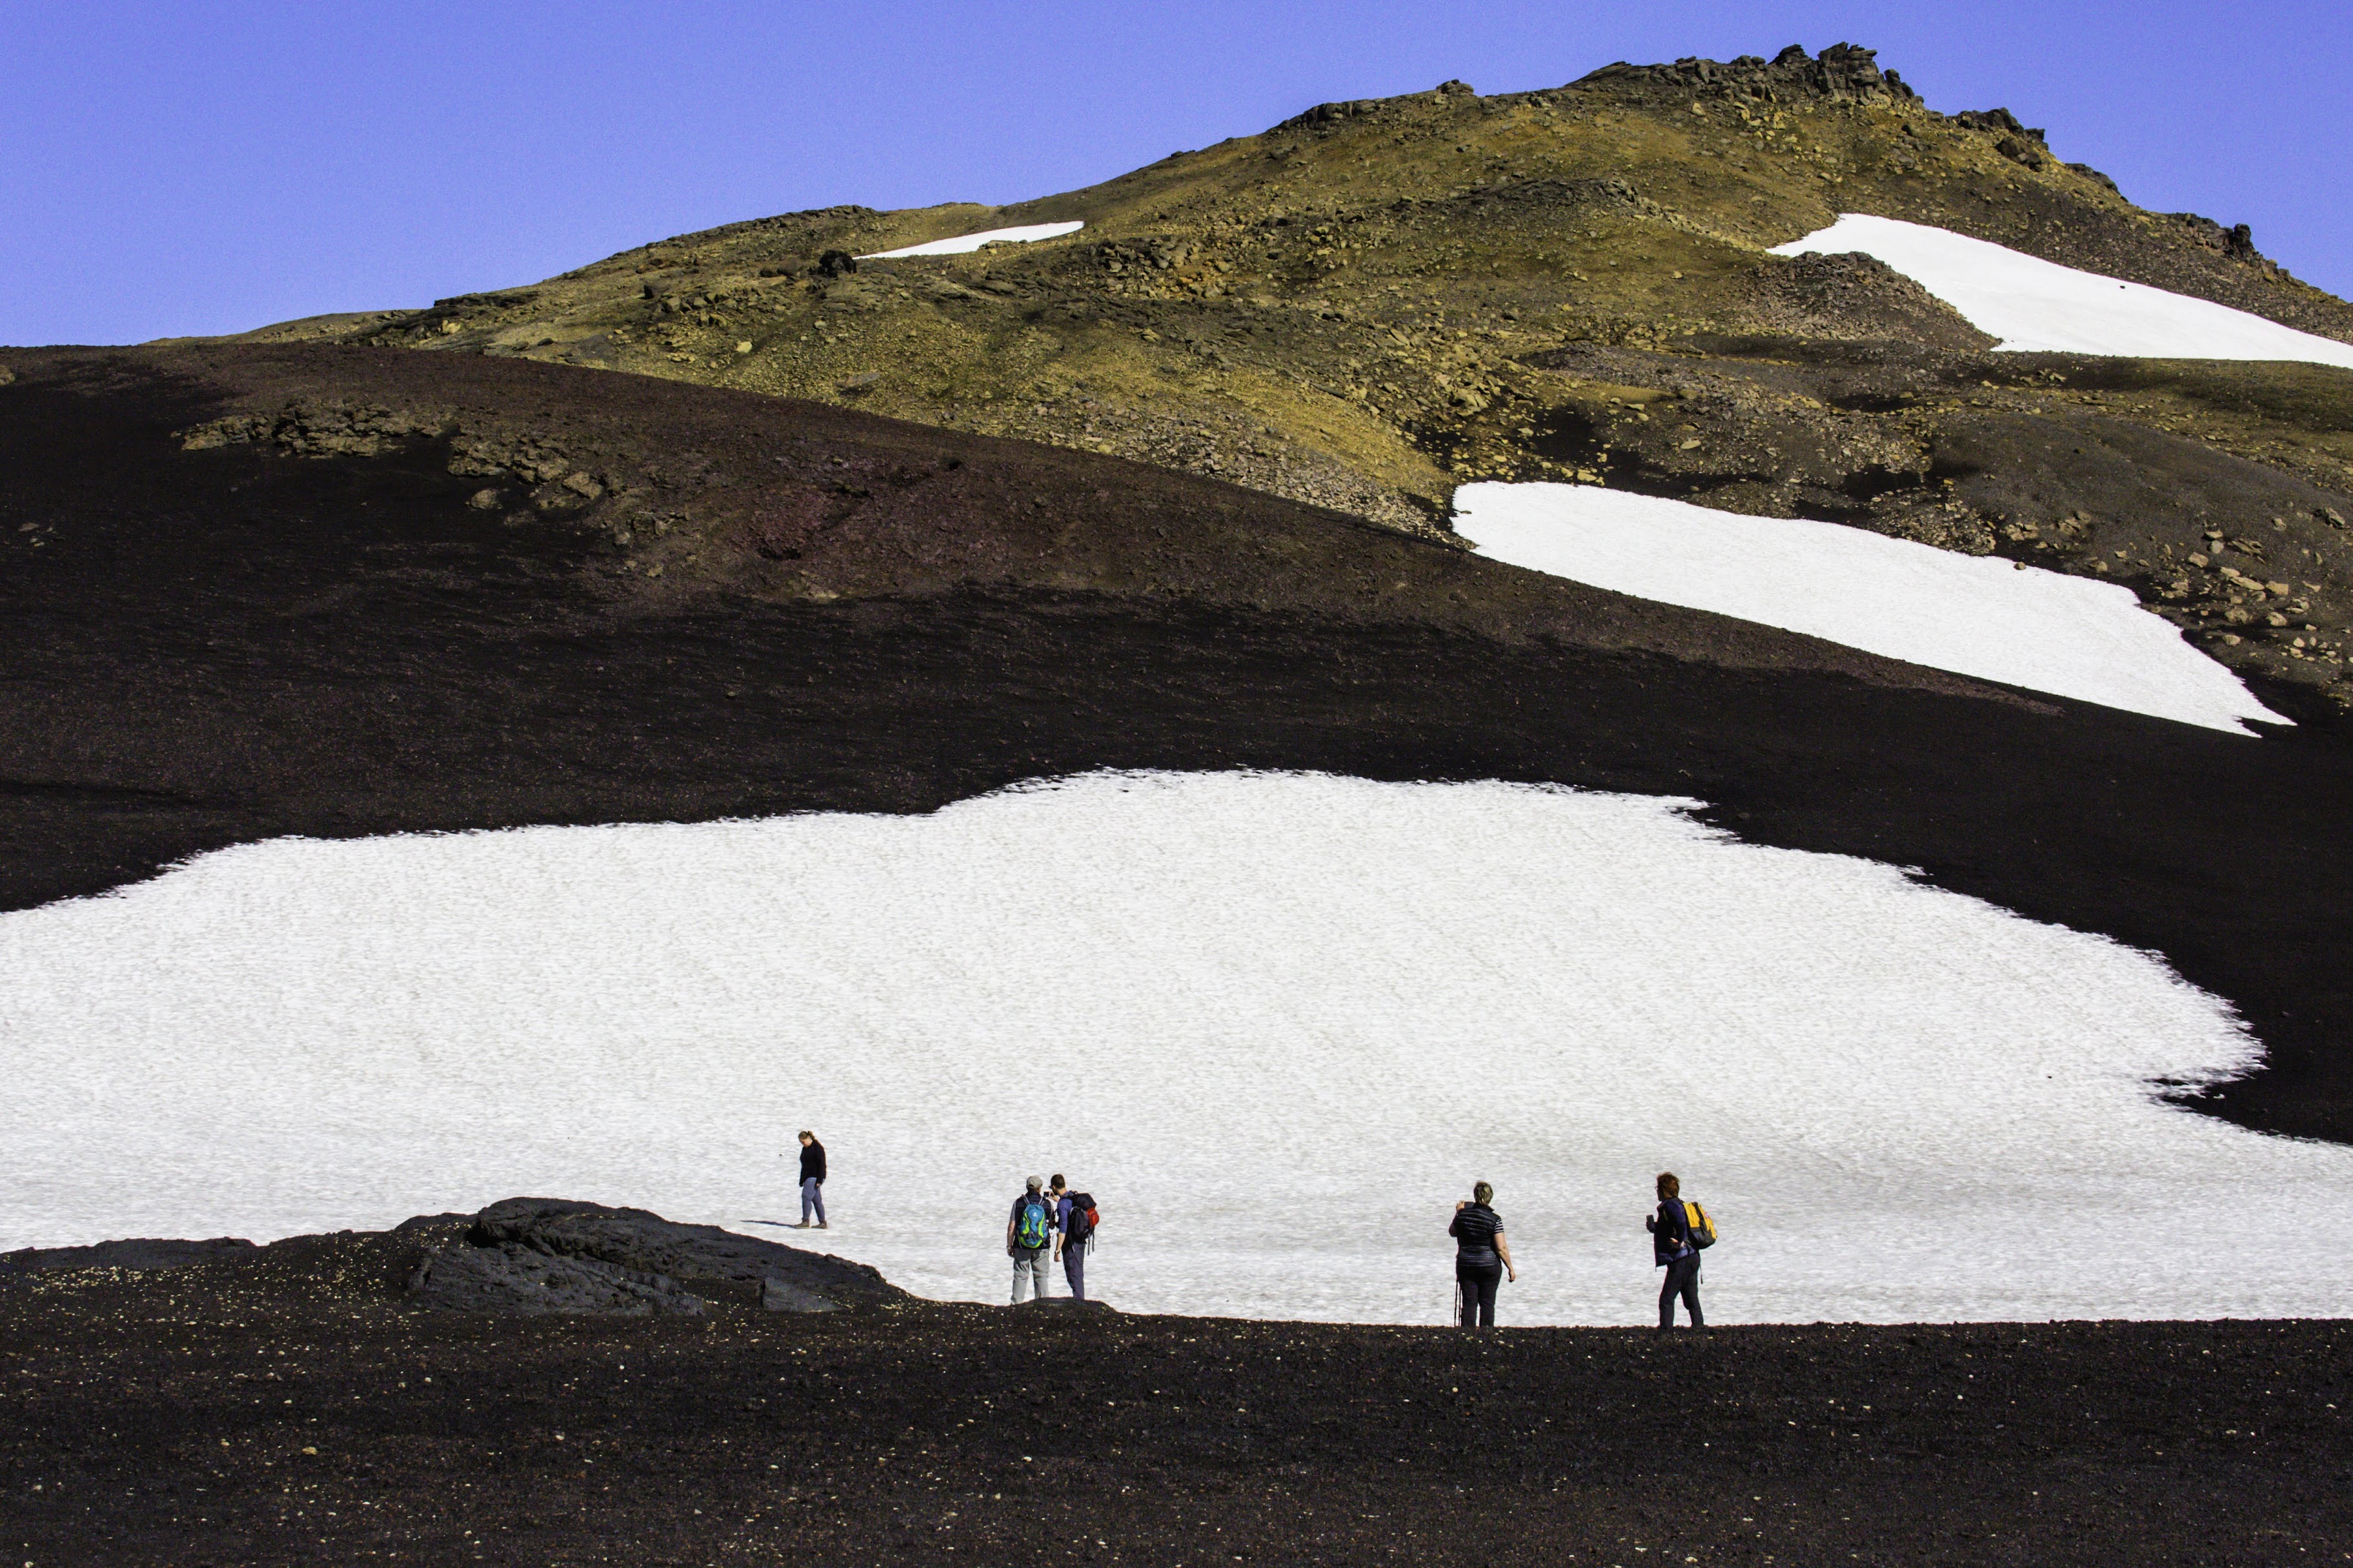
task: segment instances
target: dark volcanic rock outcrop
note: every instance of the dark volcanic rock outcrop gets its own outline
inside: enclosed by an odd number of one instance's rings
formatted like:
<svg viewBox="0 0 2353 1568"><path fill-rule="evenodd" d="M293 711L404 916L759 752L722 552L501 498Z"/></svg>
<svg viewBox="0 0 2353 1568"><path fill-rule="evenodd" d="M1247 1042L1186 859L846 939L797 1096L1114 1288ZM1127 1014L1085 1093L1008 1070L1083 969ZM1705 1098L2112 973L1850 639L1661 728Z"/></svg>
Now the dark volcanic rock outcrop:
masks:
<svg viewBox="0 0 2353 1568"><path fill-rule="evenodd" d="M407 1282L405 1294L417 1306L477 1311L636 1316L655 1313L702 1315L714 1296L757 1304L765 1310L807 1312L907 1299L871 1267L704 1226L674 1223L649 1211L558 1199L512 1198L480 1210L462 1236L426 1251Z"/></svg>
<svg viewBox="0 0 2353 1568"><path fill-rule="evenodd" d="M903 1296L873 1268L722 1229L670 1221L648 1211L554 1199L512 1198L481 1210L467 1238L476 1248L523 1248L547 1256L589 1260L641 1275L699 1282L723 1282L757 1286L775 1281L792 1289L774 1294L787 1300L797 1292L835 1304L853 1300L896 1300Z"/></svg>
<svg viewBox="0 0 2353 1568"><path fill-rule="evenodd" d="M26 1248L0 1254L0 1280L9 1275L90 1268L141 1270L173 1269L206 1262L234 1261L258 1254L255 1243L242 1238L220 1237L203 1240L141 1238L116 1240L90 1245L50 1248Z"/></svg>
<svg viewBox="0 0 2353 1568"><path fill-rule="evenodd" d="M283 1297L320 1303L403 1299L412 1306L495 1314L626 1316L705 1316L720 1306L805 1313L913 1300L870 1266L707 1226L674 1223L649 1211L556 1199L514 1198L473 1214L418 1215L387 1231L294 1237L262 1247L243 1239L133 1239L0 1254L0 1289L37 1275L168 1271L186 1276L194 1295L224 1300Z"/></svg>
<svg viewBox="0 0 2353 1568"><path fill-rule="evenodd" d="M491 1313L617 1315L634 1316L662 1312L700 1317L707 1310L705 1302L666 1276L626 1268L594 1259L553 1254L515 1243L474 1246L460 1243L433 1249L422 1259L406 1289L409 1300L417 1306Z"/></svg>

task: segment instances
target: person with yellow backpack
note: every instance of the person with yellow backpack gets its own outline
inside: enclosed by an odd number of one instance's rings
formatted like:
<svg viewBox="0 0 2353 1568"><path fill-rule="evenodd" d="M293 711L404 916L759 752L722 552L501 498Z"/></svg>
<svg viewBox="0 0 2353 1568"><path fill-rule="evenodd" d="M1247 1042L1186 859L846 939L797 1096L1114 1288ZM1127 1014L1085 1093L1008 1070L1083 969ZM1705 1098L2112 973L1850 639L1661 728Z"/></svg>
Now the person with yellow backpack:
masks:
<svg viewBox="0 0 2353 1568"><path fill-rule="evenodd" d="M1715 1226L1700 1204L1681 1200L1679 1178L1670 1172L1656 1177L1659 1204L1656 1215L1646 1219L1645 1226L1653 1236L1654 1263L1666 1270L1659 1300L1660 1331L1674 1328L1674 1303L1681 1297L1694 1330L1706 1328L1698 1293L1702 1250L1716 1240Z"/></svg>

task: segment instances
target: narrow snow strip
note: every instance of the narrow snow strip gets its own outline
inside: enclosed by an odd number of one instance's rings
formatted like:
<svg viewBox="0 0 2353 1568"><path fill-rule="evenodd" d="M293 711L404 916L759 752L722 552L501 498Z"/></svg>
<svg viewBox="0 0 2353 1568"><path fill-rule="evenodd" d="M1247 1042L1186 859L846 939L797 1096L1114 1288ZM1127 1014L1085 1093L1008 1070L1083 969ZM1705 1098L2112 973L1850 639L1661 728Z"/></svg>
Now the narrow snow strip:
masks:
<svg viewBox="0 0 2353 1568"><path fill-rule="evenodd" d="M2313 1262L2313 1238L2353 1232L2353 1149L2265 1138L2158 1103L2148 1084L2242 1068L2252 1045L2223 1007L2146 954L1921 886L1873 862L1742 845L1693 824L1674 802L1495 784L1433 785L1236 773L1091 776L965 803L926 818L846 816L244 846L119 894L0 916L0 1248L133 1236L274 1235L393 1221L519 1194L597 1198L797 1241L793 1131L812 1126L829 1147L831 1232L809 1238L929 1295L1003 1300L1006 1213L1026 1173L1066 1173L1104 1212L1094 1288L1125 1309L1435 1323L1451 1298L1451 1209L1477 1178L1493 1182L1524 1279L1503 1292L1505 1322L1644 1322L1657 1286L1642 1226L1655 1172L1675 1169L1722 1226L1705 1287L1719 1321L2326 1314L2353 1310L2353 1286Z"/></svg>
<svg viewBox="0 0 2353 1568"><path fill-rule="evenodd" d="M1613 591L1755 621L1928 667L2197 725L2250 733L2240 720L2287 723L2123 586L1955 552L1832 523L1752 517L1591 486L1488 483L1463 486L1455 492L1456 524L1483 556Z"/></svg>
<svg viewBox="0 0 2353 1568"><path fill-rule="evenodd" d="M990 243L1026 243L1060 237L1082 229L1085 226L1081 219L1039 225L1008 227L969 234L860 257L861 260L965 254L974 252Z"/></svg>
<svg viewBox="0 0 2353 1568"><path fill-rule="evenodd" d="M1941 228L1866 215L1848 214L1826 228L1774 249L1776 255L1862 252L1908 276L2011 352L2059 352L2132 357L2297 361L2353 368L2353 345L2306 332L2221 304L2067 267Z"/></svg>

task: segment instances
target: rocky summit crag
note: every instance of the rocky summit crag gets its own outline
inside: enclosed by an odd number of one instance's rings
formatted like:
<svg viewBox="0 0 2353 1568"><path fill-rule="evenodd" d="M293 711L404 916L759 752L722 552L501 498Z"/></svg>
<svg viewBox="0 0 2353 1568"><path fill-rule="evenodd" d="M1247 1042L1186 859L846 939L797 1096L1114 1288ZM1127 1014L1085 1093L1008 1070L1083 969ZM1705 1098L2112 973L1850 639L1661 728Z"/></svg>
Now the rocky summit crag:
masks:
<svg viewBox="0 0 2353 1568"><path fill-rule="evenodd" d="M2353 307L2297 280L2257 251L2246 226L2143 210L2005 110L1938 113L1859 47L1604 68L1557 89L1482 97L1460 81L1402 98L1340 102L1085 189L999 208L962 205L887 213L852 205L760 219L651 244L532 286L260 330L259 341L326 340L561 361L836 403L939 426L1059 444L1187 470L1442 539L1454 485L1490 478L1595 482L1763 515L1815 517L2126 583L2232 666L2348 703L2344 640L2353 607L2353 373L2309 365L2004 354L1947 305L1866 257L1773 257L1767 249L1857 211L1937 226L2067 264L2213 300L2315 333L2353 342ZM856 260L875 252L982 229L1078 219L1086 226L1064 238L945 257Z"/></svg>

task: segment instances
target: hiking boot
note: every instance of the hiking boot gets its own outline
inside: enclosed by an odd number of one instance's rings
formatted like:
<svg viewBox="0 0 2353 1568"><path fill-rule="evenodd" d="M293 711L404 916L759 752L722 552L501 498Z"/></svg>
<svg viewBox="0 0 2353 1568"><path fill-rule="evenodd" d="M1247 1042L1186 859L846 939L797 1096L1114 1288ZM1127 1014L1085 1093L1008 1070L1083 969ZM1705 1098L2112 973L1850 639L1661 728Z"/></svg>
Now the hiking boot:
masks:
<svg viewBox="0 0 2353 1568"><path fill-rule="evenodd" d="M792 1225L789 1228L809 1228L809 1222L806 1220Z"/></svg>
<svg viewBox="0 0 2353 1568"><path fill-rule="evenodd" d="M829 1229L829 1226L828 1222L819 1221L816 1227L821 1230L826 1229Z"/></svg>

